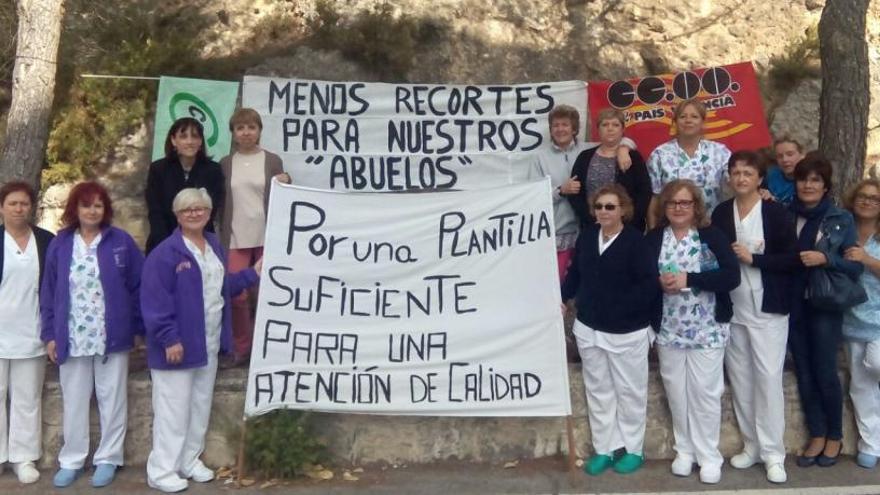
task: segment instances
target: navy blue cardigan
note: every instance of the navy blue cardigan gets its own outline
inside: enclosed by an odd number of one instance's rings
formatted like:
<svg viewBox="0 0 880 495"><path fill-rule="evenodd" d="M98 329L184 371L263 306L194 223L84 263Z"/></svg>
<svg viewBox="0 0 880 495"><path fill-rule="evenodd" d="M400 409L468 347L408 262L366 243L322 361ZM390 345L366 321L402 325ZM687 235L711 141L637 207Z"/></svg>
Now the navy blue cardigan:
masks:
<svg viewBox="0 0 880 495"><path fill-rule="evenodd" d="M764 291L761 309L764 313L789 314L791 303L791 292L790 287L792 273L803 266L796 247L795 222L792 213L779 203L763 200L762 205L762 219L764 228L765 254L754 254L752 266L760 270ZM712 215L712 224L722 230L730 243L736 242L736 229L734 219L734 200L730 199L718 205Z"/></svg>
<svg viewBox="0 0 880 495"><path fill-rule="evenodd" d="M39 272L39 282L41 285L42 279L45 256L48 245L54 236L51 232L32 225L30 227L35 237L38 254ZM5 226L0 225L0 282L2 284L4 259L5 241Z"/></svg>
<svg viewBox="0 0 880 495"><path fill-rule="evenodd" d="M645 328L650 325L654 306L660 294L660 284L655 274L656 258L651 258L641 232L630 226L625 226L615 241L600 256L598 248L599 225L593 224L580 234L578 239L574 258L562 288L563 301L576 296L577 318L583 324L598 331L610 333L627 333Z"/></svg>
<svg viewBox="0 0 880 495"><path fill-rule="evenodd" d="M701 243L706 245L715 256L719 265L719 269L700 273L687 273L687 287L708 291L716 292L715 321L722 323L730 322L732 316L732 303L728 293L740 284L740 272L739 263L725 234L718 227L710 226L698 229ZM652 267L659 284L659 269L658 262L662 245L664 227L658 227L648 232L645 238L653 261ZM657 301L654 308L652 325L655 330L659 331L662 318L662 296Z"/></svg>

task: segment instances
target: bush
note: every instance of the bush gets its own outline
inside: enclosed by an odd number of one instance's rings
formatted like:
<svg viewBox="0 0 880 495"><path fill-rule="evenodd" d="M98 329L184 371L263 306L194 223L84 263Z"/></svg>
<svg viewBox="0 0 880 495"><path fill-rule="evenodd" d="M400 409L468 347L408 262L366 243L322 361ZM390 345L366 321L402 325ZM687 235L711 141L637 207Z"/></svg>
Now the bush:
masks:
<svg viewBox="0 0 880 495"><path fill-rule="evenodd" d="M772 90L777 92L786 93L791 90L804 79L821 77L819 47L818 26L813 26L806 31L805 37L790 44L782 54L771 58L769 62L768 78Z"/></svg>
<svg viewBox="0 0 880 495"><path fill-rule="evenodd" d="M393 7L388 3L382 3L346 22L329 1L323 0L316 5L317 14L309 26L313 32L311 43L319 49L335 49L351 60L376 72L380 80L388 82L407 82L407 74L413 66L419 46L439 37L446 28L434 21L427 19L420 19L404 14L395 17Z"/></svg>
<svg viewBox="0 0 880 495"><path fill-rule="evenodd" d="M303 474L307 465L316 464L326 459L325 447L317 440L310 427L310 414L302 411L288 410L276 410L249 421L245 451L245 458L250 471L256 472L268 478L292 478Z"/></svg>

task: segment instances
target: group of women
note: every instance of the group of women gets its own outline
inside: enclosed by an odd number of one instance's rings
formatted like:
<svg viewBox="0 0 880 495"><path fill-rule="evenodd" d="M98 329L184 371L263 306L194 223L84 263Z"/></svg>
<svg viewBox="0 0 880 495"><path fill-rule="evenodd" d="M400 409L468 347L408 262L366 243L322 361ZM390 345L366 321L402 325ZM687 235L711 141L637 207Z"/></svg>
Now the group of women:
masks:
<svg viewBox="0 0 880 495"><path fill-rule="evenodd" d="M802 154L787 173L796 190L786 205L765 188L767 168L759 154L749 151L730 152L725 146L702 138L706 109L698 100L684 100L674 109L675 138L654 150L644 171L636 151L629 167L601 164L612 153L587 149L576 159L570 176L589 178L596 164L610 169L586 196L582 190L568 196L584 221L568 271L560 270L563 301L575 300L576 316L573 331L581 358L594 452L583 469L594 476L608 469L630 474L642 465L646 412L649 346L656 344L660 372L673 422L675 458L670 469L677 476L690 476L695 463L703 483L719 483L724 460L718 448L726 366L744 449L729 460L735 469L763 463L769 482L787 482L785 471L783 369L787 349L792 353L803 412L810 440L796 460L799 467L835 465L842 447L842 389L837 370L837 349L846 338L852 376L850 388L860 436L857 463L871 469L880 457L880 236L880 181L864 180L845 196L845 210L832 204L832 165L817 152ZM622 133L622 117L610 110L598 118L599 135L611 146ZM651 203L645 235L639 217L646 196ZM788 138L777 142L777 153L790 147L801 153L800 145ZM625 180L627 172L643 177ZM643 190L647 175L650 193Z"/></svg>
<svg viewBox="0 0 880 495"><path fill-rule="evenodd" d="M617 110L602 111L595 122L600 142L580 144L577 110L562 106L549 113L552 145L538 154L532 176L550 176L556 220L558 263L563 299L577 301L573 337L581 358L594 451L583 469L593 476L609 469L631 474L643 465L649 350L655 344L673 423L675 457L672 473L688 477L697 463L701 482L719 483L724 460L718 450L724 366L728 373L744 447L729 463L737 469L763 463L769 482L786 482L782 369L787 347L794 357L801 402L811 439L796 462L801 466L832 466L840 454L842 394L836 363L837 345L846 338L852 377L850 389L861 437L857 462L864 467L876 466L880 448L880 181L863 180L846 197L844 210L831 204L832 165L816 153L786 158L783 179L795 183L788 205L780 201L785 188L762 189L768 171L757 153L735 152L702 136L706 109L698 100L685 100L674 109L675 138L657 148L645 163L632 141L624 137L625 117ZM23 484L39 479L34 463L40 457L41 397L45 357L58 364L63 402L63 440L54 486L69 487L83 474L89 451L89 411L91 394L96 395L102 435L93 456L92 486L108 486L122 464L127 412L126 384L129 352L144 341L153 384L153 446L147 465L148 485L168 493L185 490L189 481L210 482L215 473L201 461L220 351L233 353L232 366L247 362L254 327L247 289L256 283L260 269L270 181L290 182L278 157L259 147L262 124L256 111L241 108L229 122L237 151L216 164L206 157L202 126L188 117L173 123L166 141L166 157L150 165L146 195L150 226L146 259L130 235L112 225L113 207L107 189L95 182L79 183L70 193L57 237L30 223L37 195L27 183L13 181L0 187L0 463L8 463ZM866 296L855 305L820 304L813 286L818 275L862 288ZM776 143L785 155L790 139Z"/></svg>
<svg viewBox="0 0 880 495"><path fill-rule="evenodd" d="M166 140L166 157L150 165L146 195L150 225L146 258L128 232L113 226L113 204L106 188L96 182L82 182L72 187L61 220L63 225L56 236L31 224L37 194L26 182L10 182L0 187L0 345L0 466L8 462L22 483L36 483L40 475L33 463L40 458L41 430L41 400L46 357L58 365L63 407L63 442L53 483L59 489L71 485L83 474L89 453L90 401L95 393L100 421L100 440L92 456L92 487L103 487L113 482L117 469L124 464L124 444L127 422L127 387L129 353L144 342L152 380L153 443L147 466L147 484L166 493L187 489L188 481L207 482L215 475L200 459L208 426L219 353L234 353L234 364L248 359L253 324L247 290L256 284L262 263L262 243L270 180L290 181L278 157L258 147L262 123L256 111L243 108L234 114L229 125L237 150L218 165L207 159L202 126L195 119L183 118L173 123ZM213 233L215 214L222 227L222 239Z"/></svg>

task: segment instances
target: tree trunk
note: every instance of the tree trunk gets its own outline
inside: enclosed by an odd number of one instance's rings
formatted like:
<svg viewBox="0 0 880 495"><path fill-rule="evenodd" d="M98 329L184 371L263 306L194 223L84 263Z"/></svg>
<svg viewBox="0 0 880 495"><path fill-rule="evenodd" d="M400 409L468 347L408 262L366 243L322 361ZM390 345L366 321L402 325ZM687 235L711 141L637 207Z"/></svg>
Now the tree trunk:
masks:
<svg viewBox="0 0 880 495"><path fill-rule="evenodd" d="M0 183L13 179L25 180L38 187L41 169L44 165L56 76L56 65L63 13L63 0L17 0L18 25L16 58L13 75L12 100L8 116L6 135L0 160Z"/></svg>
<svg viewBox="0 0 880 495"><path fill-rule="evenodd" d="M822 85L820 108L819 150L834 164L834 195L839 198L855 183L862 179L866 153L866 144L870 97L869 86L869 62L866 35L866 23L869 0L828 0L822 12L819 27Z"/></svg>

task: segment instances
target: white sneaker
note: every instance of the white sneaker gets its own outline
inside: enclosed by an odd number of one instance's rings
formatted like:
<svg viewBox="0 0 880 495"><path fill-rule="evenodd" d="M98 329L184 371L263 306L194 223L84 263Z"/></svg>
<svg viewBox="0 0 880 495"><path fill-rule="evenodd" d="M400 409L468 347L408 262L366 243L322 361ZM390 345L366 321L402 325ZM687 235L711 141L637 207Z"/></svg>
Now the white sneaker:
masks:
<svg viewBox="0 0 880 495"><path fill-rule="evenodd" d="M147 479L147 483L149 487L168 493L173 493L183 491L188 488L188 484L187 480L177 477L172 478L161 482L155 482L148 477Z"/></svg>
<svg viewBox="0 0 880 495"><path fill-rule="evenodd" d="M760 459L757 458L744 451L730 458L730 465L737 469L746 469L760 462Z"/></svg>
<svg viewBox="0 0 880 495"><path fill-rule="evenodd" d="M721 478L721 466L706 466L700 468L699 477L701 482L707 484L716 484L720 482Z"/></svg>
<svg viewBox="0 0 880 495"><path fill-rule="evenodd" d="M692 457L684 455L677 455L671 465L671 470L672 474L682 477L691 476L694 461Z"/></svg>
<svg viewBox="0 0 880 495"><path fill-rule="evenodd" d="M202 483L210 482L214 479L215 475L214 471L207 467L201 460L197 460L195 465L192 471L185 477L190 478L194 481Z"/></svg>
<svg viewBox="0 0 880 495"><path fill-rule="evenodd" d="M784 467L783 463L775 463L767 466L766 471L767 480L773 483L781 484L787 482L787 474Z"/></svg>
<svg viewBox="0 0 880 495"><path fill-rule="evenodd" d="M18 478L19 482L23 484L29 484L37 482L40 478L40 474L33 462L27 461L29 462L15 463L12 464L12 469Z"/></svg>

